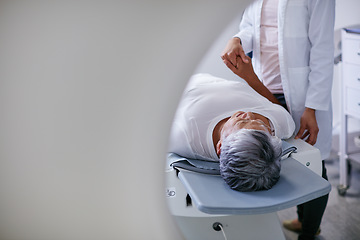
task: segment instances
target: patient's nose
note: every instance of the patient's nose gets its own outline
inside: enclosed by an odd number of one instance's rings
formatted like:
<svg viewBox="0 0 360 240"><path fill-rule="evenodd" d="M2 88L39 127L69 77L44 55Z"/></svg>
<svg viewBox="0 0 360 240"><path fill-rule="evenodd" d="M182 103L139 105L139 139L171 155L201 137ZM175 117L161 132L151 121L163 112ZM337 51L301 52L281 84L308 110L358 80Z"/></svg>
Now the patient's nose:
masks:
<svg viewBox="0 0 360 240"><path fill-rule="evenodd" d="M240 116L244 119L250 119L248 120L252 119L252 113L248 112L246 112L242 114L244 115Z"/></svg>

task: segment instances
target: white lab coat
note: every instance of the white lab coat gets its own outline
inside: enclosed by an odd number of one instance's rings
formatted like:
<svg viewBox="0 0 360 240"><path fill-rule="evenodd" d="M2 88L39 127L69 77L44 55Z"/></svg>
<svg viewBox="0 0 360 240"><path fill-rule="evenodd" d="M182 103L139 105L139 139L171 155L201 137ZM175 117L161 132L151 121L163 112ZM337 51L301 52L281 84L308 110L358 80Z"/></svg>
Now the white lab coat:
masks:
<svg viewBox="0 0 360 240"><path fill-rule="evenodd" d="M333 35L335 14L335 0L279 0L278 13L278 39L279 59L281 76L284 93L288 108L296 124L296 134L300 126L300 119L304 111L305 107L316 109L316 117L319 128L319 133L315 147L319 148L323 159L328 157L331 149L332 129L332 117L331 94L333 77L334 39ZM253 61L254 69L261 80L262 78L260 68L260 24L262 0L256 0L245 11L240 26L240 32L235 36L241 39L243 48L246 53L253 51Z"/></svg>

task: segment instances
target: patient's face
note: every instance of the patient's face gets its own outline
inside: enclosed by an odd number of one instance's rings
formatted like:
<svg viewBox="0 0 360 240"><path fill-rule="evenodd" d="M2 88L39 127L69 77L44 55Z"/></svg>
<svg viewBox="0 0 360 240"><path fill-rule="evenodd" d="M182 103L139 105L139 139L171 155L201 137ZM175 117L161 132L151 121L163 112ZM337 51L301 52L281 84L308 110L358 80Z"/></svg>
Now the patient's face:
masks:
<svg viewBox="0 0 360 240"><path fill-rule="evenodd" d="M241 129L249 129L260 130L265 131L270 133L270 130L268 125L267 125L253 113L251 112L246 112L238 111L232 115L224 125L222 131L222 137L226 137L232 133L233 133Z"/></svg>

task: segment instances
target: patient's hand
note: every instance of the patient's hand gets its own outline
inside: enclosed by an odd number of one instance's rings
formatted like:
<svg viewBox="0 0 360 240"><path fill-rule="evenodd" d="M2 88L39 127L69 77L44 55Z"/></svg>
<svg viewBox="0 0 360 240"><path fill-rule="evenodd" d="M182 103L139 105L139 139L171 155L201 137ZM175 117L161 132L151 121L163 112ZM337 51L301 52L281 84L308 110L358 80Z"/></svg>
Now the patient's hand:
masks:
<svg viewBox="0 0 360 240"><path fill-rule="evenodd" d="M241 43L240 39L235 37L235 38L230 39L227 44L221 55L221 57L227 66L229 65L226 63L230 63L231 65L236 67L237 65L237 61L248 63L248 59L247 59L243 49ZM240 57L240 59L237 58Z"/></svg>
<svg viewBox="0 0 360 240"><path fill-rule="evenodd" d="M249 81L258 80L258 79L254 71L251 60L252 59L247 56L245 56L245 58L247 61L247 63L243 62L240 58L239 56L237 57L236 66L233 65L226 59L223 60L225 64L226 64L228 68L241 78L243 79L251 85L249 82Z"/></svg>
<svg viewBox="0 0 360 240"><path fill-rule="evenodd" d="M316 143L319 130L318 125L316 120L315 111L314 109L306 108L301 118L300 123L300 128L296 136L295 135L296 140L297 138L306 139L305 141L310 144L313 145Z"/></svg>

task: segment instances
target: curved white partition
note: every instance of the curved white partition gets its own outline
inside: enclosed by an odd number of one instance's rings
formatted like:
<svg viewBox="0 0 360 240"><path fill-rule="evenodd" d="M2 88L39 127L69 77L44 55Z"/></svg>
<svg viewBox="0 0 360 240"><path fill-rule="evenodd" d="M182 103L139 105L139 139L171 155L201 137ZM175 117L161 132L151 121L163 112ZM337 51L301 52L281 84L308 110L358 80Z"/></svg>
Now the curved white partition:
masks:
<svg viewBox="0 0 360 240"><path fill-rule="evenodd" d="M230 0L226 1L204 0L182 1L139 0L135 1L1 1L0 6L0 167L0 239L30 240L153 239L181 239L180 233L173 223L166 207L164 180L163 174L168 131L182 90L206 50L231 20L243 10L249 1Z"/></svg>

